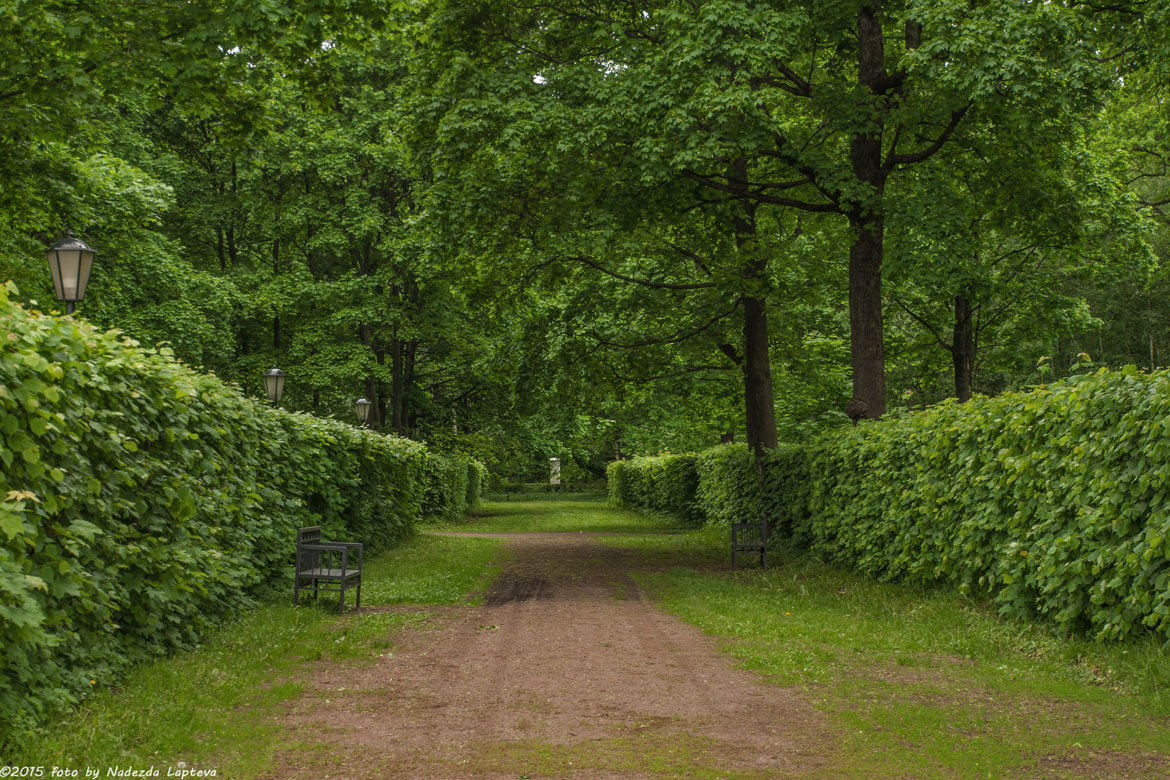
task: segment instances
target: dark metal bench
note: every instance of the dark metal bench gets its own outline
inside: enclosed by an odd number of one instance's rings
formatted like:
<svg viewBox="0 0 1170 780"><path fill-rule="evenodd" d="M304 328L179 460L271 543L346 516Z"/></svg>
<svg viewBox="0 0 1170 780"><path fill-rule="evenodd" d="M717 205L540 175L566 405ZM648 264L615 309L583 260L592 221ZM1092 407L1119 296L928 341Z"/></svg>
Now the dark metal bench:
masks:
<svg viewBox="0 0 1170 780"><path fill-rule="evenodd" d="M747 554L758 554L761 566L766 567L768 531L768 521L762 518L760 522L752 523L733 523L731 527L731 544L732 564L733 568L738 564L738 555Z"/></svg>
<svg viewBox="0 0 1170 780"><path fill-rule="evenodd" d="M312 590L314 600L320 592L337 592L339 596L339 613L344 611L346 591L356 588L356 598L355 609L360 608L361 596L361 578L363 559L363 544L355 542L322 542L320 526L298 529L296 556L294 591L294 605L298 604L301 590ZM356 551L356 562L353 555Z"/></svg>

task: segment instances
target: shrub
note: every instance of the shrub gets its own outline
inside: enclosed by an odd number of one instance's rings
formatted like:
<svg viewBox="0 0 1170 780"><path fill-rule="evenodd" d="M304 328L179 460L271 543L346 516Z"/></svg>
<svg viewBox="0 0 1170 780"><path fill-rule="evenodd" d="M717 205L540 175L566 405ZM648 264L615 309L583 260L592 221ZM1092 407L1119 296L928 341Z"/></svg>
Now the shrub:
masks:
<svg viewBox="0 0 1170 780"><path fill-rule="evenodd" d="M485 488L488 483L489 475L486 465L477 460L472 459L467 461L468 476L465 511L469 511L478 506L485 492Z"/></svg>
<svg viewBox="0 0 1170 780"><path fill-rule="evenodd" d="M607 468L610 499L615 505L649 509L692 525L702 523L695 498L698 475L696 469L696 455L662 455L612 462Z"/></svg>
<svg viewBox="0 0 1170 780"><path fill-rule="evenodd" d="M426 486L422 512L427 519L449 521L460 520L478 502L482 494L482 487L486 480L487 471L485 466L477 461L458 455L431 453L428 457L426 467Z"/></svg>
<svg viewBox="0 0 1170 780"><path fill-rule="evenodd" d="M95 683L109 683L126 664L177 648L194 646L209 626L251 603L259 586L290 576L296 527L321 524L330 537L360 539L376 550L412 532L422 506L427 453L421 444L357 429L339 422L271 409L210 376L198 374L173 360L167 350L144 350L113 332L100 332L80 320L39 315L8 301L8 291L0 287L0 545L0 744L53 709L74 704Z"/></svg>
<svg viewBox="0 0 1170 780"><path fill-rule="evenodd" d="M1004 616L1049 618L1068 630L1116 640L1146 629L1170 639L1170 372L1140 374L1133 368L1073 378L1028 392L942 404L926 411L826 432L804 445L784 445L765 456L760 476L746 447L722 446L697 455L694 505L702 521L720 525L766 513L781 532L819 553L879 578L954 583L963 591L990 595ZM610 496L627 506L658 509L660 491L679 487L650 457L610 465Z"/></svg>

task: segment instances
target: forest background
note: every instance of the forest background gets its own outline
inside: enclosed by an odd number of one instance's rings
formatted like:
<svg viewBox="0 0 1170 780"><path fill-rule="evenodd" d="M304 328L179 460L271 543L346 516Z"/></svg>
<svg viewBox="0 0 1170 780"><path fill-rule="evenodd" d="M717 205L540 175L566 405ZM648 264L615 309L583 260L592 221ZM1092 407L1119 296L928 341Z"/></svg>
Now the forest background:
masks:
<svg viewBox="0 0 1170 780"><path fill-rule="evenodd" d="M547 479L549 457L561 458L568 482L599 478L615 456L700 449L730 439L768 448L830 425L1030 386L1101 365L1165 366L1170 343L1170 104L1170 8L1165 2L552 2L360 0L70 3L0 1L0 272L32 307L56 308L43 252L68 226L99 253L80 315L150 345L166 341L180 359L262 396L261 373L275 364L289 376L281 406L349 420L358 395L372 400L371 426L477 457L505 480Z"/></svg>

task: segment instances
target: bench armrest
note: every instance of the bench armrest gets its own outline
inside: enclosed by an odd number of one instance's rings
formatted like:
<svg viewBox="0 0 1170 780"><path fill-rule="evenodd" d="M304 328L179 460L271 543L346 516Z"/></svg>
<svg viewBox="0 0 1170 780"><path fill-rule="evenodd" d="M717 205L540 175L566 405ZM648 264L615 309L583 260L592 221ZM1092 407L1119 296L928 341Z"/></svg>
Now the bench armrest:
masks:
<svg viewBox="0 0 1170 780"><path fill-rule="evenodd" d="M359 570L362 568L364 555L364 547L363 543L355 542L334 542L330 541L313 544L300 544L297 550L334 551L342 552L345 556L345 560L348 560L348 554L350 549L356 549L358 554L357 567Z"/></svg>

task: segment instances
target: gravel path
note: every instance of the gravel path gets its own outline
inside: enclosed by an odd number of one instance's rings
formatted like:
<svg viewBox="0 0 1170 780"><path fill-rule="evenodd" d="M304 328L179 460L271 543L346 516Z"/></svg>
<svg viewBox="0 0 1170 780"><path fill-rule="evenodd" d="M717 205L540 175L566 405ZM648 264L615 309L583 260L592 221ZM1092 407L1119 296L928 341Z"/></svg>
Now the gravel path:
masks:
<svg viewBox="0 0 1170 780"><path fill-rule="evenodd" d="M711 637L659 610L629 575L653 568L639 552L608 547L598 535L549 533L507 535L511 555L482 606L440 609L428 623L395 636L394 652L367 666L317 664L303 696L286 711L286 725L307 742L324 742L322 750L284 754L274 778L662 777L675 776L786 777L816 775L833 753L833 734L799 692L763 684L755 674L735 669Z"/></svg>

